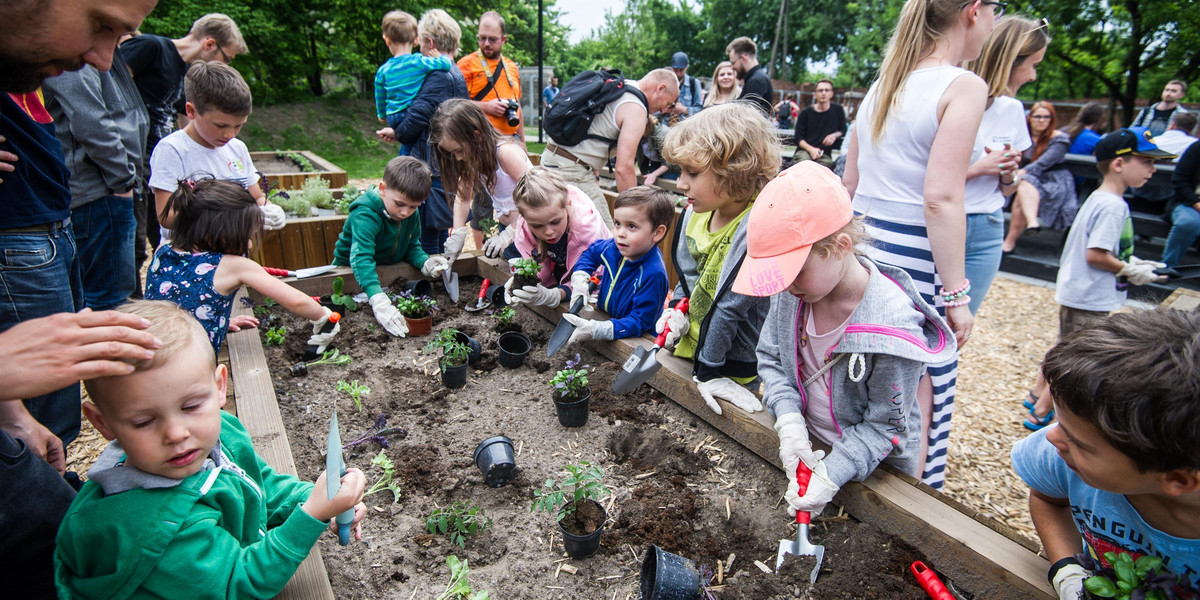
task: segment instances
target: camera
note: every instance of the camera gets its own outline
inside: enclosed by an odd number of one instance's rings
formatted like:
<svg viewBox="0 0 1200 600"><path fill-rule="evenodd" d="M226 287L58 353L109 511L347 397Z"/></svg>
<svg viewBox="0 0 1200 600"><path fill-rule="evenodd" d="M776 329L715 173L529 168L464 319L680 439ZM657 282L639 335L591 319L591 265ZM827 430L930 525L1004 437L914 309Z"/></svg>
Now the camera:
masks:
<svg viewBox="0 0 1200 600"><path fill-rule="evenodd" d="M507 104L505 115L508 125L514 127L518 126L520 122L519 113L520 107L518 102L513 99L504 100Z"/></svg>

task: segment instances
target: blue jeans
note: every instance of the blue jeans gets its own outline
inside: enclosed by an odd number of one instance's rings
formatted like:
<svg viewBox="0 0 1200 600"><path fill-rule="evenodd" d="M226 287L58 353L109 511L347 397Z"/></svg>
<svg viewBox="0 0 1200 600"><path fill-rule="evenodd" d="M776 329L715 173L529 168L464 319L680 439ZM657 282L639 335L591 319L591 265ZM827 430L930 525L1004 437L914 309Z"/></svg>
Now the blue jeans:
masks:
<svg viewBox="0 0 1200 600"><path fill-rule="evenodd" d="M422 227L420 241L423 250L430 255L441 254L444 250L444 244L449 235L449 229L453 223L453 216L440 177L433 177L431 183L431 187L428 197L419 209L419 215Z"/></svg>
<svg viewBox="0 0 1200 600"><path fill-rule="evenodd" d="M1171 214L1172 227L1169 233L1164 249L1162 260L1167 266L1172 267L1179 265L1188 249L1200 235L1200 212L1185 204L1175 206Z"/></svg>
<svg viewBox="0 0 1200 600"><path fill-rule="evenodd" d="M54 598L53 556L56 532L76 493L53 468L26 448L23 443L0 431L0 531L4 531L3 540L0 544L0 562L5 568L4 592L9 598Z"/></svg>
<svg viewBox="0 0 1200 600"><path fill-rule="evenodd" d="M72 210L72 225L76 241L85 305L96 311L112 309L129 298L135 288L135 275L134 242L136 227L132 198L109 195Z"/></svg>
<svg viewBox="0 0 1200 600"><path fill-rule="evenodd" d="M973 315L977 313L999 269L1002 257L1001 248L1004 236L1004 221L1002 209L992 213L967 214L967 221L965 256L965 277L970 280L971 286L969 308Z"/></svg>
<svg viewBox="0 0 1200 600"><path fill-rule="evenodd" d="M0 233L0 331L6 330L23 321L63 312L75 312L83 307L82 289L72 230L69 220L65 224L55 225L52 231L28 233ZM25 399L25 405L32 416L61 439L65 448L79 434L81 416L79 383L46 395Z"/></svg>

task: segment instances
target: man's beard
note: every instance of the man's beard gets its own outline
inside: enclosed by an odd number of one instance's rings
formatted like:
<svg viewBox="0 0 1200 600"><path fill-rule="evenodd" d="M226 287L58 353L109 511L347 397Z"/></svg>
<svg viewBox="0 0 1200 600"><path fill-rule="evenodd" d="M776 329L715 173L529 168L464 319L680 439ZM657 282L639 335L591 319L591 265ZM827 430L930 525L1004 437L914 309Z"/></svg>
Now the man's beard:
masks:
<svg viewBox="0 0 1200 600"><path fill-rule="evenodd" d="M502 52L502 48L497 50L493 52L489 52L481 48L480 51L484 57L490 60L494 60L500 57Z"/></svg>
<svg viewBox="0 0 1200 600"><path fill-rule="evenodd" d="M32 63L25 59L6 53L0 52L0 91L15 93L25 93L35 91L47 76L44 70L52 65L60 67L65 71L72 71L79 70L84 64L80 61L69 63L55 61L51 63Z"/></svg>

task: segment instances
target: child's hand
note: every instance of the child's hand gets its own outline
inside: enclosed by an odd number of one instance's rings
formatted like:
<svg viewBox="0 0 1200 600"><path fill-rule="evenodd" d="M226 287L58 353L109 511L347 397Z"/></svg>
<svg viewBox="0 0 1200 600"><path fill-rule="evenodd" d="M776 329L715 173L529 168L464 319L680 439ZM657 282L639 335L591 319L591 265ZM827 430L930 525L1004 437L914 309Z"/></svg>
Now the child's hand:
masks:
<svg viewBox="0 0 1200 600"><path fill-rule="evenodd" d="M587 272L581 271L576 271L572 273L570 282L571 294L569 305L573 305L578 297L584 299L581 311L588 310L590 306L590 301L591 297L590 288L591 277Z"/></svg>
<svg viewBox="0 0 1200 600"><path fill-rule="evenodd" d="M562 294L558 288L549 289L539 284L532 286L525 286L519 289L511 289L512 304L527 304L531 306L539 306L556 307L562 302Z"/></svg>
<svg viewBox="0 0 1200 600"><path fill-rule="evenodd" d="M361 522L367 513L365 503L360 502L354 506L353 534L355 541L362 541L363 537L362 538ZM329 528L331 533L338 534L339 525L334 521L331 520Z"/></svg>
<svg viewBox="0 0 1200 600"><path fill-rule="evenodd" d="M328 499L326 482L327 474L324 470L318 478L310 495L301 508L307 514L319 521L325 522L361 503L364 495L366 481L365 477L358 468L349 468L346 475L341 477L341 486L333 499Z"/></svg>
<svg viewBox="0 0 1200 600"><path fill-rule="evenodd" d="M237 332L249 328L256 328L259 324L258 319L250 315L240 315L236 316L232 316L228 326L228 332Z"/></svg>
<svg viewBox="0 0 1200 600"><path fill-rule="evenodd" d="M566 345L571 345L576 343L593 339L600 340L612 340L614 337L614 328L611 321L602 321L585 319L569 313L564 313L562 317L575 326L575 328Z"/></svg>
<svg viewBox="0 0 1200 600"><path fill-rule="evenodd" d="M792 470L789 474L789 483L785 498L788 503L788 514L794 517L797 511L803 511L818 515L833 498L839 488L828 478L826 464L820 460L811 471L811 476L804 494L800 494L796 471Z"/></svg>
<svg viewBox="0 0 1200 600"><path fill-rule="evenodd" d="M485 255L490 258L494 258L498 257L512 244L515 237L515 227L510 226L506 226L506 228L484 242L483 250Z"/></svg>
<svg viewBox="0 0 1200 600"><path fill-rule="evenodd" d="M670 330L666 336L663 348L669 350L673 349L680 338L688 332L690 324L686 314L674 308L666 308L656 323L656 333L660 333L664 330L664 326L669 324ZM716 413L720 414L719 409Z"/></svg>
<svg viewBox="0 0 1200 600"><path fill-rule="evenodd" d="M708 406L718 415L723 414L720 405L715 401L718 397L727 401L747 412L755 412L763 410L762 402L750 391L729 378L721 377L702 382L694 377L698 390Z"/></svg>
<svg viewBox="0 0 1200 600"><path fill-rule="evenodd" d="M947 321L955 335L958 348L962 348L969 340L974 318L967 304L962 306L947 307L946 312Z"/></svg>

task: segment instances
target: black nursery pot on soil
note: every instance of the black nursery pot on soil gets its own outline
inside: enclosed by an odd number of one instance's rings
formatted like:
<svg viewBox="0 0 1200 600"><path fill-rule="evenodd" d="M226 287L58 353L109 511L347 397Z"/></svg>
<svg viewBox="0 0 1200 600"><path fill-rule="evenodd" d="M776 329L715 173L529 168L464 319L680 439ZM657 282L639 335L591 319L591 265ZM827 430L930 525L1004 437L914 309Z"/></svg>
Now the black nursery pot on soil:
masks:
<svg viewBox="0 0 1200 600"><path fill-rule="evenodd" d="M516 475L518 470L515 461L512 440L504 436L495 436L486 439L479 444L474 453L474 462L484 476L485 483L490 487L497 488L507 485Z"/></svg>
<svg viewBox="0 0 1200 600"><path fill-rule="evenodd" d="M556 393L552 393L559 422L565 427L581 427L587 423L589 411L590 388L586 388L582 393L562 398Z"/></svg>
<svg viewBox="0 0 1200 600"><path fill-rule="evenodd" d="M510 331L501 335L498 340L499 353L498 362L506 368L513 369L520 367L523 363L531 348L531 340L521 332Z"/></svg>
<svg viewBox="0 0 1200 600"><path fill-rule="evenodd" d="M607 517L607 513L601 505L593 500L587 499L567 503L560 510L569 512L558 523L560 532L563 536L565 550L569 556L576 559L591 556L598 550L601 536Z"/></svg>
<svg viewBox="0 0 1200 600"><path fill-rule="evenodd" d="M693 600L700 596L700 576L692 561L652 545L647 551L641 568L639 600Z"/></svg>
<svg viewBox="0 0 1200 600"><path fill-rule="evenodd" d="M455 335L456 341L469 347L468 364L474 365L480 360L482 351L480 343L459 330Z"/></svg>
<svg viewBox="0 0 1200 600"><path fill-rule="evenodd" d="M469 364L465 362L460 365L448 367L442 369L442 382L448 388L455 389L465 387L467 380Z"/></svg>

